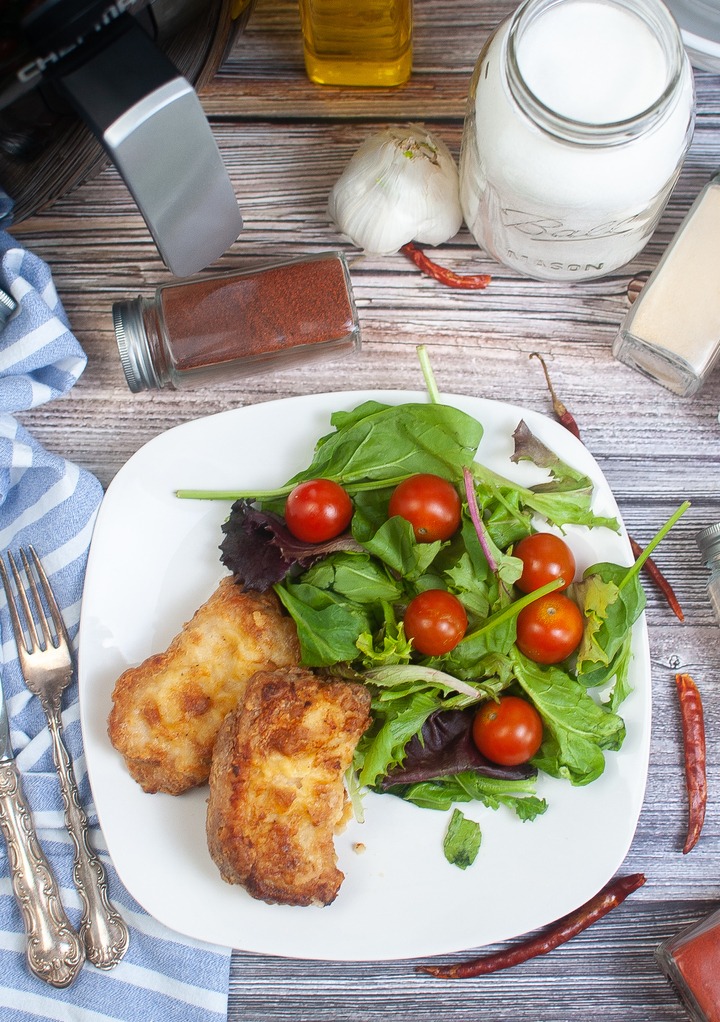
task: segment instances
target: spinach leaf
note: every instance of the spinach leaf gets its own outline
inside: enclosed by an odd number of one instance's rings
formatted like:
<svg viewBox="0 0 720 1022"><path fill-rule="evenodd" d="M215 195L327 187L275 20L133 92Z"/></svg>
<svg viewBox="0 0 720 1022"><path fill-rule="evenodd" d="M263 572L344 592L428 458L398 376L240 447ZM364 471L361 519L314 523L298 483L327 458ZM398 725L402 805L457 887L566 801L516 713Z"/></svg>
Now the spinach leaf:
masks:
<svg viewBox="0 0 720 1022"><path fill-rule="evenodd" d="M289 583L287 581L274 587L279 598L296 623L301 650L302 664L311 667L324 667L355 660L358 654L357 639L363 632L374 631L372 616L368 607L339 597L327 590L304 583Z"/></svg>
<svg viewBox="0 0 720 1022"><path fill-rule="evenodd" d="M459 477L464 466L471 464L482 436L482 426L471 416L457 409L438 403L429 404L409 403L393 406L369 400L352 411L334 413L330 420L336 430L318 440L311 464L291 479L288 485L316 477L331 478L352 489L353 485L368 480L400 479L418 472L428 472L447 477Z"/></svg>
<svg viewBox="0 0 720 1022"><path fill-rule="evenodd" d="M448 862L455 865L464 870L474 863L481 846L482 836L480 827L477 822L467 819L459 809L454 808L443 843L444 854Z"/></svg>
<svg viewBox="0 0 720 1022"><path fill-rule="evenodd" d="M605 767L604 750L616 750L620 748L625 736L625 726L621 717L595 701L578 681L557 667L542 667L522 655L518 649L510 654L514 664L516 679L543 718L544 738L540 750L532 761L533 765L553 776L567 778L573 785L586 785L601 775Z"/></svg>
<svg viewBox="0 0 720 1022"><path fill-rule="evenodd" d="M394 579L380 562L366 554L335 554L327 557L306 571L302 578L303 582L325 589L331 589L337 594L357 603L370 604L399 600L403 593L403 587Z"/></svg>
<svg viewBox="0 0 720 1022"><path fill-rule="evenodd" d="M393 517L384 522L374 535L366 540L363 544L367 551L380 559L401 576L409 580L417 579L426 572L443 545L441 541L430 543L418 543L415 539L412 525L405 518Z"/></svg>

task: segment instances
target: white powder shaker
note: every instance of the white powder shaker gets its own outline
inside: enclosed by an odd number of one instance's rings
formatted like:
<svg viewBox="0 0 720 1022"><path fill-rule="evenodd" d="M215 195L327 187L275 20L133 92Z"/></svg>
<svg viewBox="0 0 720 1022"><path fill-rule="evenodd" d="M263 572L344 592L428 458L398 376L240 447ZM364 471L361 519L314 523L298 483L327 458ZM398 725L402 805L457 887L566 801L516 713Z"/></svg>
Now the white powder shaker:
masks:
<svg viewBox="0 0 720 1022"><path fill-rule="evenodd" d="M697 392L720 362L720 172L704 186L623 322L613 345L614 356L678 395L689 396Z"/></svg>
<svg viewBox="0 0 720 1022"><path fill-rule="evenodd" d="M460 160L461 198L466 223L479 245L501 263L539 279L574 280L604 276L631 260L650 238L676 180L692 136L694 117L693 77L677 25L662 0L527 0L490 36L477 61L470 88Z"/></svg>

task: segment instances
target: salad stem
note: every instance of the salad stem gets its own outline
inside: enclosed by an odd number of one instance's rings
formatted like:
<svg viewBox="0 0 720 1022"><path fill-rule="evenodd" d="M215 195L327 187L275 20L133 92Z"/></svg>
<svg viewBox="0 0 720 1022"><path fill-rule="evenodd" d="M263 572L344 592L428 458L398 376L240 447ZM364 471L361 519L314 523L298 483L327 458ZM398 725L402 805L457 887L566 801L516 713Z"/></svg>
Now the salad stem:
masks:
<svg viewBox="0 0 720 1022"><path fill-rule="evenodd" d="M487 618L484 624L473 632L465 635L460 644L473 639L492 629L506 620L518 615L524 608L538 599L560 588L565 584L563 578L557 578L511 603L498 612Z"/></svg>
<svg viewBox="0 0 720 1022"><path fill-rule="evenodd" d="M635 576L637 575L654 550L679 519L688 509L691 506L690 501L684 501L653 538L637 558L634 563L620 582L619 589L623 589L626 584Z"/></svg>
<svg viewBox="0 0 720 1022"><path fill-rule="evenodd" d="M485 526L479 511L472 474L467 467L462 471L470 516L489 567L493 574L497 574L498 566L489 545Z"/></svg>
<svg viewBox="0 0 720 1022"><path fill-rule="evenodd" d="M435 380L427 351L426 345L419 345L416 349L420 363L425 383L431 403L435 404L440 403L440 393Z"/></svg>
<svg viewBox="0 0 720 1022"><path fill-rule="evenodd" d="M175 497L182 499L217 500L225 500L234 501L238 499L255 500L264 500L286 496L290 493L296 484L292 483L275 489L263 490L221 490L181 489L175 490ZM328 475L324 477L333 480L346 488L350 492L355 493L393 487L406 479L408 475L402 475L386 478L355 483L345 480L340 476Z"/></svg>

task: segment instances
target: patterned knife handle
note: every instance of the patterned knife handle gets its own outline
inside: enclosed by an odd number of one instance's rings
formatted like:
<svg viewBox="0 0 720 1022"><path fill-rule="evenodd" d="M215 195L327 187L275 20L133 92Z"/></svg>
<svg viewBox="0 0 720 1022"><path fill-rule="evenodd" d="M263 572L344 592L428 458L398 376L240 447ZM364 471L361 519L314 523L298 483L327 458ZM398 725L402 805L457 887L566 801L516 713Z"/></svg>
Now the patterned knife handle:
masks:
<svg viewBox="0 0 720 1022"><path fill-rule="evenodd" d="M20 777L13 761L0 762L0 825L7 844L13 889L21 910L27 935L26 955L29 968L38 977L53 986L61 988L69 986L77 976L85 958L84 946L71 925L63 908L57 883L39 844L30 813L22 793Z"/></svg>
<svg viewBox="0 0 720 1022"><path fill-rule="evenodd" d="M82 806L70 757L61 736L62 727L59 706L43 704L47 715L53 750L65 811L65 824L74 844L74 879L83 907L80 931L88 962L100 969L113 969L126 953L129 942L129 931L125 922L110 902L106 874L100 859L91 846L87 818Z"/></svg>

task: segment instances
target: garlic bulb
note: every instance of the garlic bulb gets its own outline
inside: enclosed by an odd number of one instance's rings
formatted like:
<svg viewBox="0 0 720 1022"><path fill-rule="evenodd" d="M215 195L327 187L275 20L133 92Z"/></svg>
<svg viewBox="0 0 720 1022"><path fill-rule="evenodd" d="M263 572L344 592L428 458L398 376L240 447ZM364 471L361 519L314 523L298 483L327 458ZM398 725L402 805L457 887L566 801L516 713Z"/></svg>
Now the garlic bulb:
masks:
<svg viewBox="0 0 720 1022"><path fill-rule="evenodd" d="M456 234L463 222L459 198L459 177L457 167L446 145L417 124L398 127L389 127L367 139L356 152L330 194L328 212L340 232L348 236L353 243L369 254L392 254L412 240L434 245L441 244Z"/></svg>

